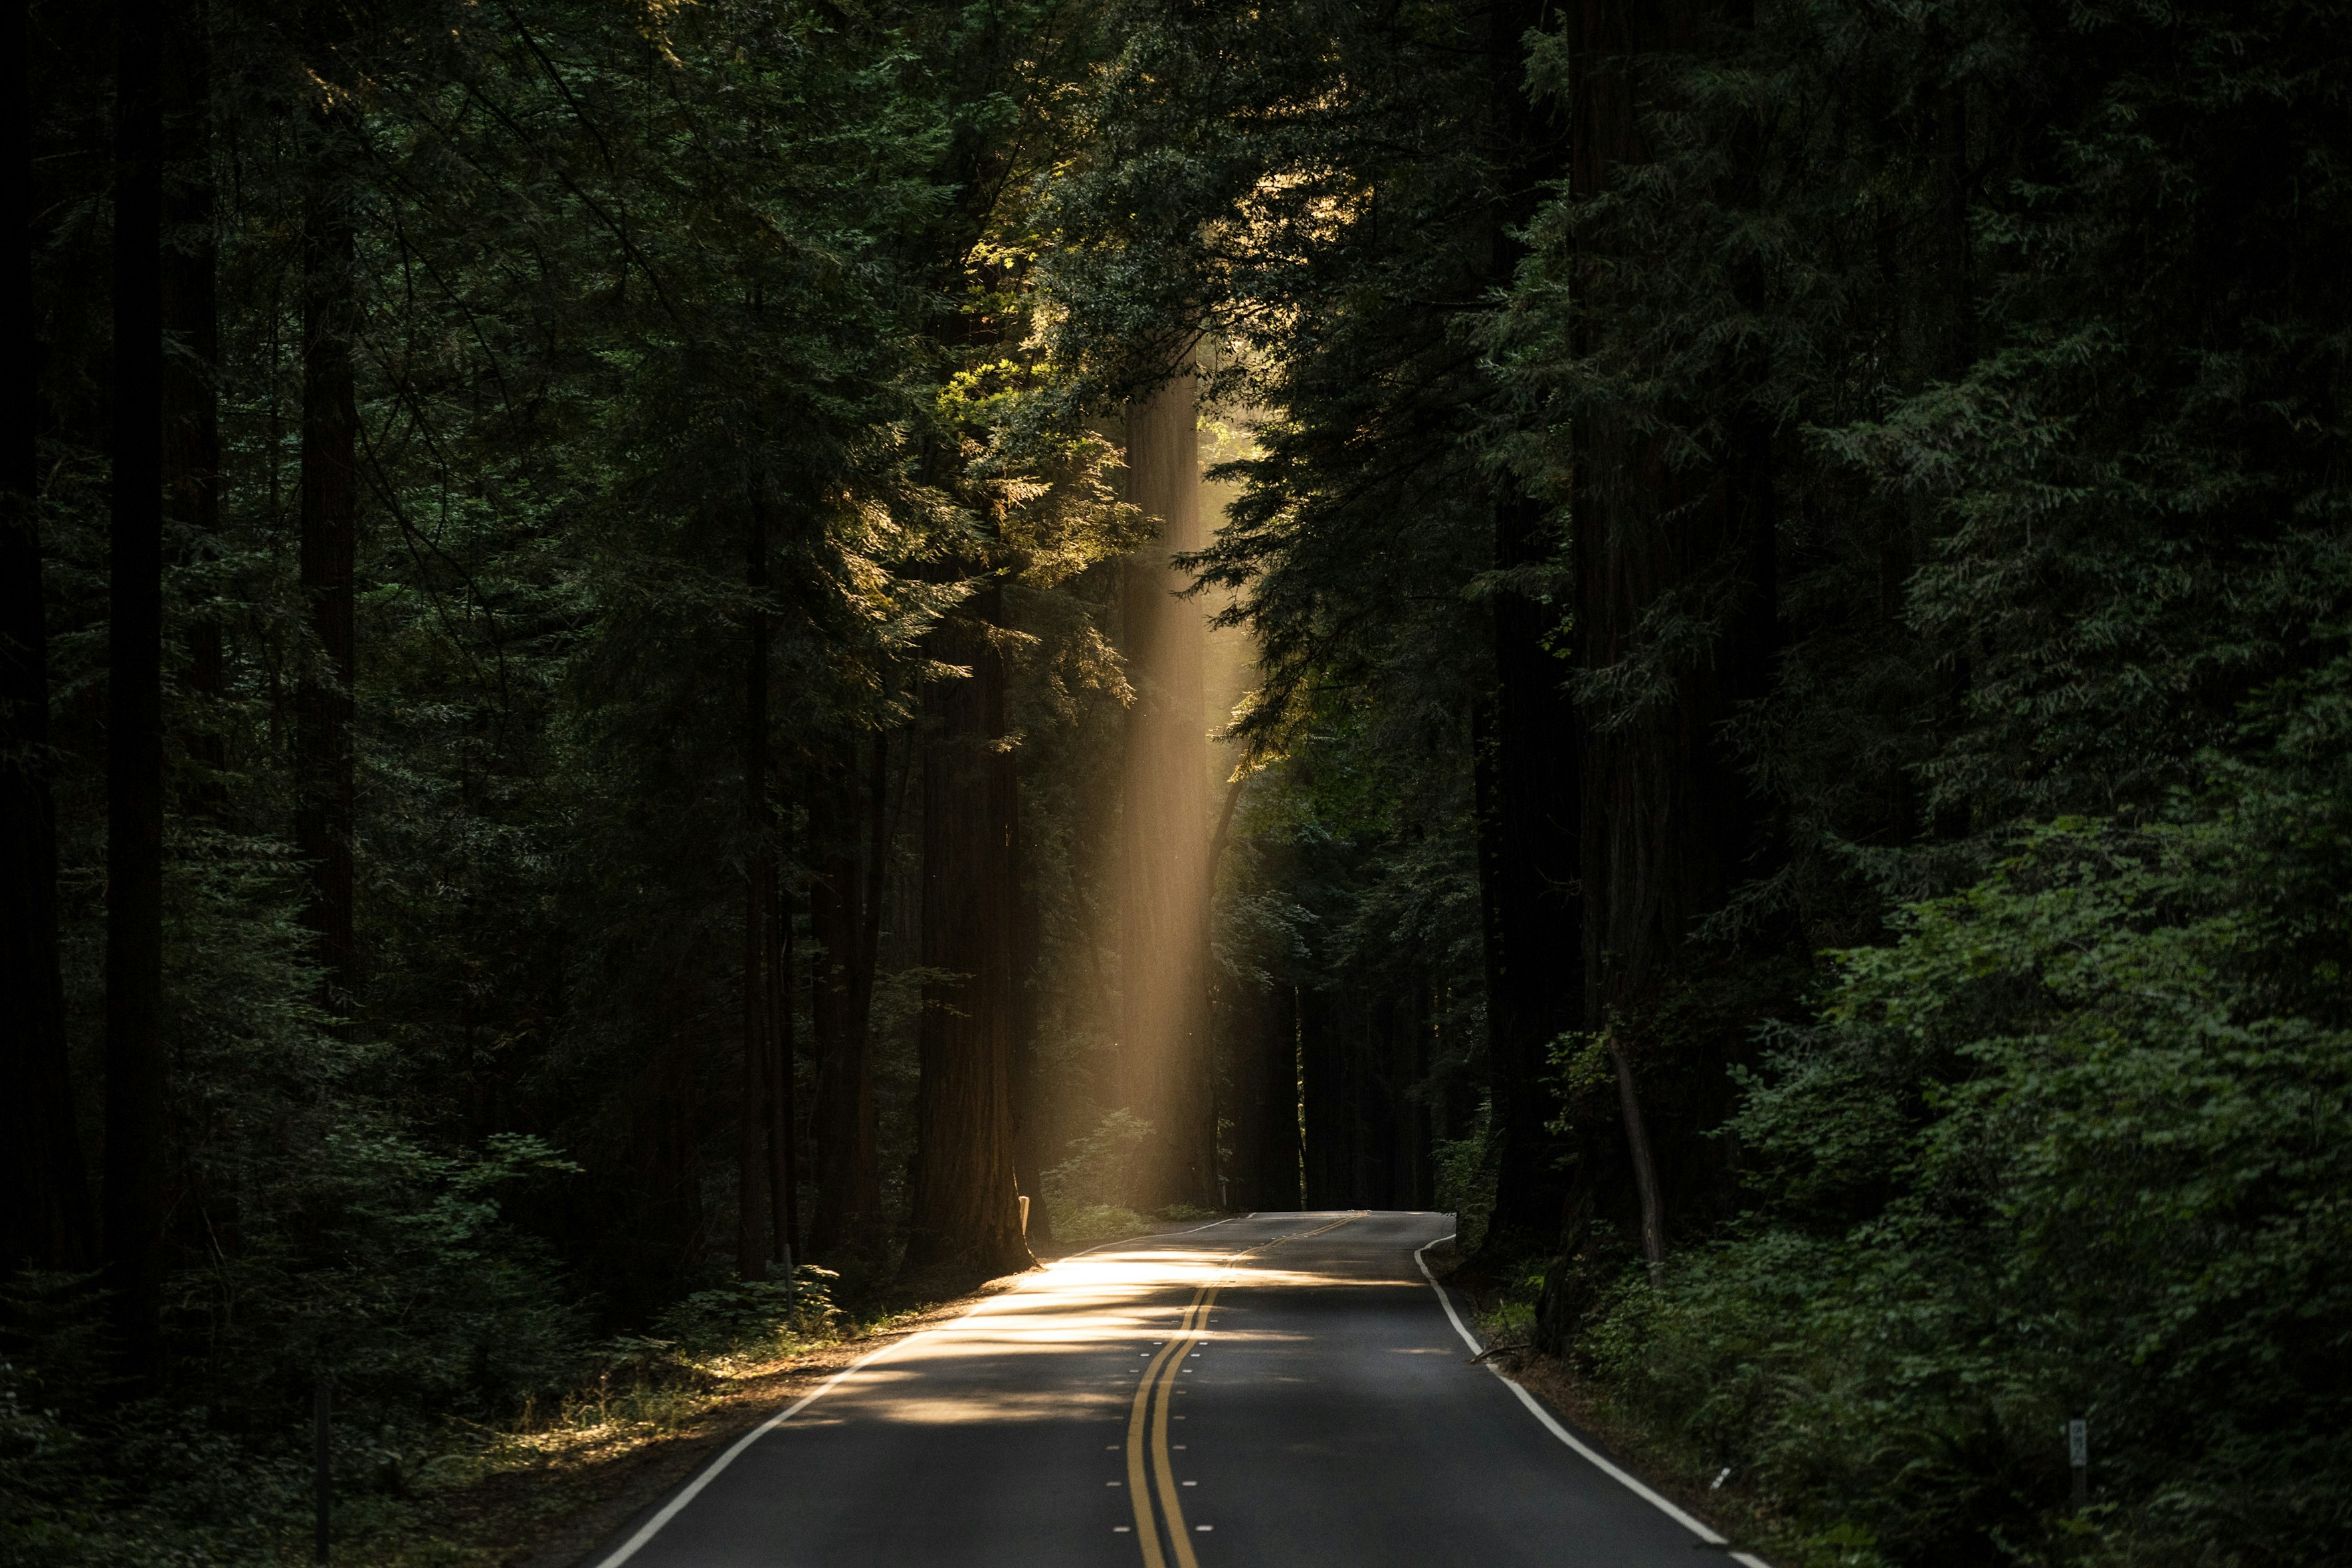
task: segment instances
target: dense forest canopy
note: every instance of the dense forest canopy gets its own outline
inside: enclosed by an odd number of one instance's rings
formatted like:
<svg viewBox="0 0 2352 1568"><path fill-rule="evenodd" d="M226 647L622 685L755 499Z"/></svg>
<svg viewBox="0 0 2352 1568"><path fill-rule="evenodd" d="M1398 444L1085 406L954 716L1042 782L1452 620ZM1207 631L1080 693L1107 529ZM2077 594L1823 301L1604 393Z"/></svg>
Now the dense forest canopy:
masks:
<svg viewBox="0 0 2352 1568"><path fill-rule="evenodd" d="M1301 1207L1454 1211L1471 1286L1622 1422L1738 1497L1785 1565L2333 1562L2352 1506L2352 8L2297 0L2047 6L2006 0L25 0L6 7L5 516L0 520L1 1558L30 1563L290 1560L307 1546L301 1424L331 1378L352 1495L411 1496L421 1455L751 1335L818 1335L835 1312L938 1298L1154 1219ZM2092 1506L2069 1509L2066 1420L2097 1434Z"/></svg>

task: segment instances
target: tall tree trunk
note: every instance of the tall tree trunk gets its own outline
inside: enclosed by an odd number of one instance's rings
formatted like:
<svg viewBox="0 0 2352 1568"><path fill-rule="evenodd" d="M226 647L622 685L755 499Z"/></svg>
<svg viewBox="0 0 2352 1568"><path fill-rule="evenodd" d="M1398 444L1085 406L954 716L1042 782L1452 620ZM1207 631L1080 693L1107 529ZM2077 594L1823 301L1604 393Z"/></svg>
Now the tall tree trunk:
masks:
<svg viewBox="0 0 2352 1568"><path fill-rule="evenodd" d="M1352 1190L1349 1142L1350 1128L1344 1067L1346 1053L1336 1026L1334 999L1324 990L1301 987L1294 992L1298 1017L1298 1095L1301 1110L1303 1201L1308 1210L1345 1206Z"/></svg>
<svg viewBox="0 0 2352 1568"><path fill-rule="evenodd" d="M789 1264L798 1260L800 1242L798 1188L796 1047L793 986L795 954L793 917L777 856L769 864L768 932L768 1024L770 1204L773 1234L772 1260Z"/></svg>
<svg viewBox="0 0 2352 1568"><path fill-rule="evenodd" d="M1496 695L1474 715L1474 758L1488 1005L1491 1125L1500 1143L1493 1217L1481 1247L1507 1258L1551 1240L1559 1226L1562 1190L1548 1126L1554 1104L1545 1086L1551 1041L1581 1024L1584 970L1578 886L1578 801L1580 726L1561 686L1562 665L1545 645L1558 613L1517 593L1496 595L1493 609ZM1550 553L1537 502L1508 497L1496 510L1495 560L1500 569L1538 564Z"/></svg>
<svg viewBox="0 0 2352 1568"><path fill-rule="evenodd" d="M769 1208L771 1120L768 1018L770 1001L765 973L768 942L766 926L772 868L765 767L768 736L768 679L770 628L764 605L768 574L767 520L763 498L754 494L748 510L745 581L751 603L747 611L742 751L742 810L747 859L745 883L740 1019L742 1078L739 1121L737 1268L740 1279L765 1279L772 1242Z"/></svg>
<svg viewBox="0 0 2352 1568"><path fill-rule="evenodd" d="M108 727L105 1231L113 1323L132 1377L149 1382L161 1373L160 1321L165 1172L164 1056L161 1036L163 931L162 570L163 566L162 424L163 368L161 263L162 68L163 18L156 0L125 0L118 11L117 149L114 228L114 319Z"/></svg>
<svg viewBox="0 0 2352 1568"><path fill-rule="evenodd" d="M1254 1206L1276 1210L1295 1209L1304 1202L1301 1188L1301 1082L1298 990L1294 984L1277 981L1267 996L1261 1026L1265 1044L1258 1058L1261 1072L1257 1095L1265 1110L1259 1143Z"/></svg>
<svg viewBox="0 0 2352 1568"><path fill-rule="evenodd" d="M1033 1242L1052 1240L1052 1223L1043 1201L1042 1174L1045 1151L1044 1107L1045 1079L1037 1058L1038 1014L1036 992L1040 933L1038 900L1023 858L1018 805L1018 758L1006 758L1013 768L1011 808L1007 813L1007 878L1013 943L1011 963L1013 1027L1015 1178L1020 1193L1029 1197L1025 1237Z"/></svg>
<svg viewBox="0 0 2352 1568"><path fill-rule="evenodd" d="M5 432L5 467L0 467L0 1277L26 1262L56 1269L86 1264L92 1246L90 1205L68 1066L58 928L56 821L50 778L45 601L38 528L39 353L32 289L36 193L31 160L28 5L13 0L0 16L0 167L8 184L5 206L9 230L0 265L0 309L7 311L0 428Z"/></svg>
<svg viewBox="0 0 2352 1568"><path fill-rule="evenodd" d="M1670 456L1665 442L1593 418L1579 422L1574 510L1577 663L1591 672L1642 656L1646 623L1658 607L1719 576L1738 585L1709 656L1678 668L1669 694L1586 730L1580 817L1586 1028L1608 1034L1619 1068L1624 1138L1646 1251L1662 1258L1675 1203L1713 1201L1722 1185L1717 1148L1706 1137L1728 1105L1727 1040L1667 1046L1643 1038L1641 1024L1698 921L1719 908L1759 844L1759 812L1723 731L1736 707L1767 689L1776 642L1776 546L1769 433L1744 411L1732 384L1728 440L1710 467ZM1693 48L1702 35L1703 5L1636 6L1622 0L1582 0L1569 17L1571 56L1580 62L1572 100L1570 185L1579 200L1608 191L1617 167L1648 158L1640 116L1645 57ZM1579 264L1587 319L1608 306L1604 271L1597 258ZM1758 367L1733 363L1724 372L1735 384L1759 374ZM1754 149L1735 147L1729 163L1743 169ZM1579 352L1590 351L1589 324L1579 326Z"/></svg>
<svg viewBox="0 0 2352 1568"><path fill-rule="evenodd" d="M1494 691L1474 715L1479 855L1488 1009L1490 1124L1499 1142L1494 1210L1482 1248L1505 1258L1549 1242L1557 1229L1563 1194L1551 1135L1552 1099L1546 1087L1549 1043L1581 1022L1584 974L1577 898L1579 721L1563 689L1564 668L1546 642L1560 629L1560 608L1512 588L1495 596L1491 616ZM1527 90L1525 34L1548 21L1541 0L1490 0L1486 20L1495 163L1501 174L1493 222L1491 284L1507 287L1525 247L1513 236L1526 224L1564 159L1564 137ZM1544 566L1558 549L1542 503L1511 489L1496 498L1492 563L1502 571Z"/></svg>
<svg viewBox="0 0 2352 1568"><path fill-rule="evenodd" d="M297 692L298 801L296 847L311 869L308 917L329 1011L348 1016L355 1005L353 919L355 569L358 492L355 451L357 423L353 359L356 321L354 233L351 207L351 113L345 99L323 99L314 110L303 210L303 401L300 456L299 577L317 647L303 667ZM343 37L339 10L326 0L311 0L309 40L313 73L340 95L345 73L336 56Z"/></svg>
<svg viewBox="0 0 2352 1568"><path fill-rule="evenodd" d="M923 854L920 940L923 964L940 977L927 984L919 1032L920 1068L908 1262L991 1276L1032 1266L1018 1224L1012 1099L1011 943L1004 924L1011 787L997 744L1003 732L1004 670L989 634L1001 615L1001 591L990 586L931 636L931 655L941 663L971 668L969 679L936 680L924 692Z"/></svg>
<svg viewBox="0 0 2352 1568"><path fill-rule="evenodd" d="M165 109L168 143L174 154L163 191L163 313L167 342L163 397L163 486L177 561L194 563L214 549L219 530L218 331L215 192L211 163L210 55L206 4L173 8ZM204 607L187 619L187 689L197 704L185 730L187 754L207 773L216 773L226 762L217 705L225 691L224 632L219 616ZM206 777L194 790L195 801L216 814L226 803L218 781Z"/></svg>
<svg viewBox="0 0 2352 1568"><path fill-rule="evenodd" d="M1206 1011L1208 956L1202 909L1209 897L1206 847L1209 758L1203 710L1204 618L1198 605L1174 595L1189 583L1171 560L1202 544L1195 382L1188 351L1167 384L1130 408L1127 419L1127 499L1160 523L1159 538L1127 562L1122 589L1122 647L1134 698L1126 718L1121 784L1120 1046L1129 1109L1155 1130L1139 1199L1150 1209L1181 1202L1207 1207L1216 1203L1215 1131Z"/></svg>
<svg viewBox="0 0 2352 1568"><path fill-rule="evenodd" d="M815 1123L818 1205L811 1243L814 1253L828 1258L856 1247L879 1206L876 1112L865 1022L872 987L888 828L887 736L874 735L870 767L860 769L856 742L847 742L839 773L822 781L811 817L817 867L810 883L811 929L818 948L811 965L811 1007L817 1058Z"/></svg>

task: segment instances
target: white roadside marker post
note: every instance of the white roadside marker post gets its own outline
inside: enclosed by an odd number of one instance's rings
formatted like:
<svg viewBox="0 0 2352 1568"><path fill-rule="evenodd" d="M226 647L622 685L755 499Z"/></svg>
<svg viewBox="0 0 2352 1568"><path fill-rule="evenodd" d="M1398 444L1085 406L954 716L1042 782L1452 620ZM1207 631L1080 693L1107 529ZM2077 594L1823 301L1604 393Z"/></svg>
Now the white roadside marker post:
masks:
<svg viewBox="0 0 2352 1568"><path fill-rule="evenodd" d="M2072 1510L2079 1515L2087 1505L2087 1421L2084 1418L2074 1418L2067 1423L2066 1429L2070 1466L2072 1470Z"/></svg>

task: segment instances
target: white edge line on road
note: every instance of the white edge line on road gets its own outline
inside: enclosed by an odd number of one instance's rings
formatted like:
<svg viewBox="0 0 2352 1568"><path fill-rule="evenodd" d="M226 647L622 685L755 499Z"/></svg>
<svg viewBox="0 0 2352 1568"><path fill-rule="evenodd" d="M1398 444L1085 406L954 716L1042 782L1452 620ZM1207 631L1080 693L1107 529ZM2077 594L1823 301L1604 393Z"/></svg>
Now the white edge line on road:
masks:
<svg viewBox="0 0 2352 1568"><path fill-rule="evenodd" d="M1564 1427L1529 1391L1490 1361L1479 1363L1511 1389L1522 1405L1559 1440L1599 1469L1699 1537L1707 1546L1726 1546L1727 1539L1591 1447ZM1450 1234L1429 1242L1413 1253L1414 1260L1436 1295L1455 1331L1475 1355L1486 1350L1463 1321L1445 1288L1435 1279L1423 1256L1428 1249L1454 1237ZM1769 1564L1750 1552L1736 1552L1727 1554L1745 1568L1769 1568Z"/></svg>
<svg viewBox="0 0 2352 1568"><path fill-rule="evenodd" d="M867 1353L744 1435L703 1468L676 1496L621 1546L598 1563L595 1568L621 1568L754 1442L800 1412L856 1372L924 1337L955 1327L992 1301L1024 1289L1025 1284L984 1299L949 1322L915 1332ZM1230 1222L1230 1217L1183 1231L1158 1233L1154 1236L1116 1238L1055 1260L1060 1262L1127 1241L1156 1239L1158 1236L1188 1235Z"/></svg>

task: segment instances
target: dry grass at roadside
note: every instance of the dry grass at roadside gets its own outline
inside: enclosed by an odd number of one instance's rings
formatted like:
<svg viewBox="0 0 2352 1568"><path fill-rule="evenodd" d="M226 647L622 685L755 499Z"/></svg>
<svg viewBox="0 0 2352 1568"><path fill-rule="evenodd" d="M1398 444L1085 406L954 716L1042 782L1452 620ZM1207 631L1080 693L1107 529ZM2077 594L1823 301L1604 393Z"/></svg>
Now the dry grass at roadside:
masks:
<svg viewBox="0 0 2352 1568"><path fill-rule="evenodd" d="M435 1459L419 1472L412 1499L359 1498L338 1510L337 1563L394 1568L570 1568L743 1432L858 1360L897 1341L953 1319L987 1296L1010 1289L1023 1277L1013 1275L948 1301L846 1326L827 1341L794 1346L772 1355L732 1355L693 1363L691 1379L649 1386L582 1391L552 1412L528 1411L509 1428L478 1431L471 1447Z"/></svg>
<svg viewBox="0 0 2352 1568"><path fill-rule="evenodd" d="M372 1495L338 1507L335 1562L372 1568L572 1568L743 1433L851 1364L894 1342L952 1321L989 1297L1009 1290L1032 1276L1013 1274L940 1302L841 1326L824 1341L782 1342L766 1350L690 1361L688 1377L648 1384L582 1390L551 1411L528 1410L510 1428L477 1430L465 1447L420 1466L408 1500ZM1102 1239L1089 1236L1038 1250L1046 1263ZM1183 1226L1174 1223L1130 1229L1138 1237Z"/></svg>

